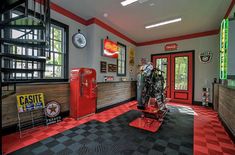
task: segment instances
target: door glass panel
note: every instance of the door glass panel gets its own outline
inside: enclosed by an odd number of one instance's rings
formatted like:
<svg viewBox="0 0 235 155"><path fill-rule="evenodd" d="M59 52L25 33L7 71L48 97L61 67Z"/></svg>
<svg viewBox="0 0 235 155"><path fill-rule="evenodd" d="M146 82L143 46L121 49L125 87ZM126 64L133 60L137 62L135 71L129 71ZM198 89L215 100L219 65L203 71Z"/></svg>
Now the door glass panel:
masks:
<svg viewBox="0 0 235 155"><path fill-rule="evenodd" d="M167 58L159 58L161 59L156 59L156 68L158 68L163 71L165 72L163 74L165 82L164 85L164 89L166 87L167 83Z"/></svg>
<svg viewBox="0 0 235 155"><path fill-rule="evenodd" d="M188 57L186 56L184 57L175 57L175 90L188 90Z"/></svg>

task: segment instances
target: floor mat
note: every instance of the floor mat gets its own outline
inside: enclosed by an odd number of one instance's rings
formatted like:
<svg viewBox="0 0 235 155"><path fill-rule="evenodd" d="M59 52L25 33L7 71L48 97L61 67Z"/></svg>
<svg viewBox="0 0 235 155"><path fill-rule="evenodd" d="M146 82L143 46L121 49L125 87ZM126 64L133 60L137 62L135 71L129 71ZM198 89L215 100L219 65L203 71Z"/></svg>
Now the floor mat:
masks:
<svg viewBox="0 0 235 155"><path fill-rule="evenodd" d="M60 155L69 155L73 154L92 155L127 154L188 154L193 154L193 113L192 109L187 109L184 107L179 107L169 106L170 111L167 115L161 129L157 133L153 133L128 126L129 122L135 119L141 115L141 113L137 111L130 111L111 120L105 123L94 120L81 125L31 145L16 151L10 154L19 155L51 155L55 154Z"/></svg>

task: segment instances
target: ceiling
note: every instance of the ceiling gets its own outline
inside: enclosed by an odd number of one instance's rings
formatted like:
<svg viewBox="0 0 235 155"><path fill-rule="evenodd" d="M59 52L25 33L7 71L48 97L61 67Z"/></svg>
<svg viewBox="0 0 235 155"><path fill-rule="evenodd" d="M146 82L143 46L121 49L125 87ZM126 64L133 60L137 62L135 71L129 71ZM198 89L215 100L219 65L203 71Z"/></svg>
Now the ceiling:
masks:
<svg viewBox="0 0 235 155"><path fill-rule="evenodd" d="M58 5L87 20L94 17L99 19L133 40L136 42L143 42L178 36L195 33L213 30L218 29L223 18L232 0L140 0L144 3L136 2L124 7L119 3L124 0L50 0ZM171 24L151 29L145 29L144 26L167 20L173 19L179 17L183 18L181 22ZM105 12L109 16L104 17Z"/></svg>

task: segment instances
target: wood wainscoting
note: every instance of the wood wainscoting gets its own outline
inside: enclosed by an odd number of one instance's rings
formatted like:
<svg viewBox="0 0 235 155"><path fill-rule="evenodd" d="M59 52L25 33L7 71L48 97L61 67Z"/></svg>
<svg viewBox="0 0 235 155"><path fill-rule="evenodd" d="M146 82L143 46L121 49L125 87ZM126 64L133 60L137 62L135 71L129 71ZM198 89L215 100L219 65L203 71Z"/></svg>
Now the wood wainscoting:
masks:
<svg viewBox="0 0 235 155"><path fill-rule="evenodd" d="M219 85L219 105L218 112L220 117L222 121L225 125L225 126L229 131L229 133L232 139L234 140L235 134L235 89L230 88L222 85Z"/></svg>
<svg viewBox="0 0 235 155"><path fill-rule="evenodd" d="M11 130L16 130L16 125L18 122L17 114L17 110L16 95L21 94L42 93L44 94L45 102L49 101L54 100L60 103L61 105L61 112L68 113L70 108L69 95L70 97L70 89L69 82L66 82L62 83L48 83L30 84L30 83L23 85L17 85L16 90L16 94L7 97L2 100L3 107L2 108L2 124L3 128L7 129L9 127L15 128ZM107 106L113 105L130 99L136 97L136 82L132 81L120 81L118 82L102 82L98 83L98 92L97 105L97 109L103 108ZM27 120L29 119L23 116L22 121Z"/></svg>
<svg viewBox="0 0 235 155"><path fill-rule="evenodd" d="M98 83L98 92L97 105L97 109L103 108L104 107L113 105L136 97L136 81L118 81L116 82L102 82Z"/></svg>
<svg viewBox="0 0 235 155"><path fill-rule="evenodd" d="M43 93L44 95L45 102L49 101L54 100L60 103L61 105L61 112L65 112L69 110L69 83L51 83L47 84L33 84L17 85L16 90L16 94L7 97L2 100L3 107L2 108L2 124L3 128L5 127L14 125L18 123L17 112L17 110L16 95L23 94L39 93ZM21 119L24 120L24 118Z"/></svg>

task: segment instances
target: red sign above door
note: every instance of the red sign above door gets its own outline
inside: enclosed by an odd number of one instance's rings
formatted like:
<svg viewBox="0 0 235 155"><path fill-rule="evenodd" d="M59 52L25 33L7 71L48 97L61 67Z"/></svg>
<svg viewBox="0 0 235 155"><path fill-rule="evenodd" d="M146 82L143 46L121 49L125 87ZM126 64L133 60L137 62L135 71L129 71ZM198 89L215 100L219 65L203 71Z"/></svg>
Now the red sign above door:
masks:
<svg viewBox="0 0 235 155"><path fill-rule="evenodd" d="M174 44L166 44L165 47L165 51L170 51L177 50L178 46L175 42Z"/></svg>

